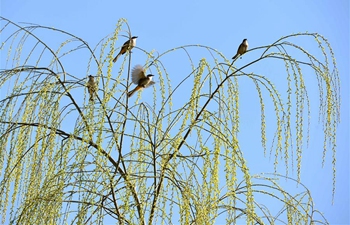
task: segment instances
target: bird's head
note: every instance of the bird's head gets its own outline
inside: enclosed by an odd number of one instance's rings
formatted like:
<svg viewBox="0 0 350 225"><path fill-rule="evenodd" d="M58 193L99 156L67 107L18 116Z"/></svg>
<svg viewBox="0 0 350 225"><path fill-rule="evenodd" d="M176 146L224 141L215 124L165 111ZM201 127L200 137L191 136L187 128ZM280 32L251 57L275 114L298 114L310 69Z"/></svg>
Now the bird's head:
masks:
<svg viewBox="0 0 350 225"><path fill-rule="evenodd" d="M147 78L150 78L148 79L152 80L152 77L155 75L149 74L148 73Z"/></svg>
<svg viewBox="0 0 350 225"><path fill-rule="evenodd" d="M131 40L132 39L135 39L139 37L137 36L132 36Z"/></svg>
<svg viewBox="0 0 350 225"><path fill-rule="evenodd" d="M91 79L92 78L94 78L94 76L92 75L87 76Z"/></svg>
<svg viewBox="0 0 350 225"><path fill-rule="evenodd" d="M243 42L246 42L247 40L248 39L244 39Z"/></svg>

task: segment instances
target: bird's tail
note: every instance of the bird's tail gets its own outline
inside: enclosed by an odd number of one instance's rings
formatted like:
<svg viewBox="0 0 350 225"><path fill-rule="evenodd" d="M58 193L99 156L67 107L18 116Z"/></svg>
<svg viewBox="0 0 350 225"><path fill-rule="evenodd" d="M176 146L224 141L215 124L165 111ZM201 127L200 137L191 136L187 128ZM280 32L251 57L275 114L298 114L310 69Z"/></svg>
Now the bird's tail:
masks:
<svg viewBox="0 0 350 225"><path fill-rule="evenodd" d="M239 53L236 54L236 55L232 57L232 59L236 59L239 55Z"/></svg>
<svg viewBox="0 0 350 225"><path fill-rule="evenodd" d="M94 101L94 91L90 86L88 90L89 92L89 97L90 95L89 100L90 101Z"/></svg>
<svg viewBox="0 0 350 225"><path fill-rule="evenodd" d="M141 89L143 88L139 86L136 87L136 88L126 94L128 95L126 96L130 97L136 92Z"/></svg>
<svg viewBox="0 0 350 225"><path fill-rule="evenodd" d="M114 63L117 61L121 54L119 53L113 60Z"/></svg>

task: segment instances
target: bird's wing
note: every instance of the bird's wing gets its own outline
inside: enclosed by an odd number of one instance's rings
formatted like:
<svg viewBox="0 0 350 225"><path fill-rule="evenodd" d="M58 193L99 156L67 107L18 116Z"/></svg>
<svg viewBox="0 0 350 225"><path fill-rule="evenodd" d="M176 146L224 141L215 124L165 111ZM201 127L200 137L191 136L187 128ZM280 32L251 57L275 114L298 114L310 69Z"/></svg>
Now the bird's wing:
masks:
<svg viewBox="0 0 350 225"><path fill-rule="evenodd" d="M125 42L122 47L128 47L130 43L130 40L129 40Z"/></svg>
<svg viewBox="0 0 350 225"><path fill-rule="evenodd" d="M145 78L146 77L145 72L142 66L141 65L137 65L133 68L132 73L132 83L137 84L138 84L138 83L141 78Z"/></svg>
<svg viewBox="0 0 350 225"><path fill-rule="evenodd" d="M150 81L146 86L145 84L145 88L147 88L153 85L154 84L156 83L154 81Z"/></svg>
<svg viewBox="0 0 350 225"><path fill-rule="evenodd" d="M244 45L245 44L241 43L238 48L237 52L238 54L242 54L242 53L244 50Z"/></svg>

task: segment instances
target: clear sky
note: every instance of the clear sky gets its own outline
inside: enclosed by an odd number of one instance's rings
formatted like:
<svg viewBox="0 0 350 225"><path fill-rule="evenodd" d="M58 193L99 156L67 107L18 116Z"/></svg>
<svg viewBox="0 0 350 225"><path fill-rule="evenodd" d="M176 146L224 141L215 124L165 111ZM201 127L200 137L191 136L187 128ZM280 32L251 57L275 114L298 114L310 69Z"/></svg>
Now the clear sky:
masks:
<svg viewBox="0 0 350 225"><path fill-rule="evenodd" d="M220 51L229 58L235 54L237 47L243 38L247 38L251 48L270 44L282 36L300 32L316 32L326 37L332 46L336 58L341 81L341 95L342 99L341 122L338 127L337 150L337 184L334 202L332 206L332 180L331 153L327 155L325 166L321 168L322 146L321 139L311 139L309 147L303 154L302 175L302 181L312 192L316 206L325 216L331 224L350 224L349 213L349 73L349 0L322 0L318 1L308 0L279 1L275 0L255 1L210 1L204 0L152 1L93 1L89 0L79 1L63 0L59 1L31 0L0 0L1 16L16 22L26 22L53 27L68 31L87 41L90 45L94 46L103 38L114 31L118 19L126 17L134 35L140 36L136 45L149 51L154 49L160 53L172 48L189 44L200 44L210 46ZM273 160L258 158L263 157L263 153L250 154L244 151L246 157L252 173L273 172L273 166L260 166L259 162L265 160L273 165ZM312 123L310 135L319 135L322 131L320 124ZM176 64L177 70L172 82L181 80L182 69ZM272 75L267 68L257 66L255 73ZM259 147L249 145L249 140L243 138L241 148L256 149ZM254 112L248 108L242 114L254 117ZM240 63L249 62L249 56L244 56ZM1 65L0 69L4 69L3 65L4 55L1 51ZM247 132L247 128L242 123L241 128L242 133ZM118 43L122 43L126 40L122 38ZM259 111L255 116L260 117ZM303 41L297 44L303 45ZM87 74L81 74L82 78Z"/></svg>

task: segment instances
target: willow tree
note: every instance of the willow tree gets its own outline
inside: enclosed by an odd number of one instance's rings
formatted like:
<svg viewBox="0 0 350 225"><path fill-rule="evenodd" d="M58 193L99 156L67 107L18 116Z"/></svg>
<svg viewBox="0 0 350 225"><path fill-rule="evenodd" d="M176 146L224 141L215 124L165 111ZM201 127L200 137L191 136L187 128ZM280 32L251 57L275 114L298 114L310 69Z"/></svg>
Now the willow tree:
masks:
<svg viewBox="0 0 350 225"><path fill-rule="evenodd" d="M242 66L237 66L240 59L232 60L210 46L190 45L173 48L161 54L147 51L138 46L129 54L125 54L115 65L112 60L123 42L132 34L124 18L118 22L115 30L93 48L81 38L62 30L36 25L21 26L3 18L1 32L4 40L0 51L8 53L1 69L0 129L0 183L2 223L19 224L93 224L110 222L124 224L214 224L217 220L228 223L271 224L283 222L291 224L327 223L326 219L314 208L312 196L300 179L301 154L308 139L311 108L303 71L317 78L320 120L324 130L324 154L329 150L335 154L336 126L339 121L339 78L332 49L326 39L317 33L302 33L285 36L268 45L250 49L243 57L256 54L256 58ZM249 95L254 95L260 102L256 116L260 117L261 151L268 151L275 156L275 174L251 174L244 156L245 149L240 148L240 98L244 97L239 88L243 78L253 85ZM125 93L131 89L130 70L135 64L142 64L146 70L156 75L156 85L128 99ZM285 86L277 88L267 74L260 74L258 70L261 62L266 66L270 63L284 67L280 74L285 81ZM304 48L292 42L301 38L310 39L318 45L321 57L315 57ZM86 85L89 74L95 75L98 88L94 101L90 101ZM167 57L171 57L172 64L188 70L187 74L171 74ZM288 191L280 180L299 183L298 190ZM145 62L135 62L135 54L144 56ZM203 56L197 60L192 56L202 50ZM276 212L271 209L269 202L281 208ZM287 171L296 170L296 177L292 178ZM280 165L284 165L285 171L280 172ZM257 72L250 70L255 64Z"/></svg>

